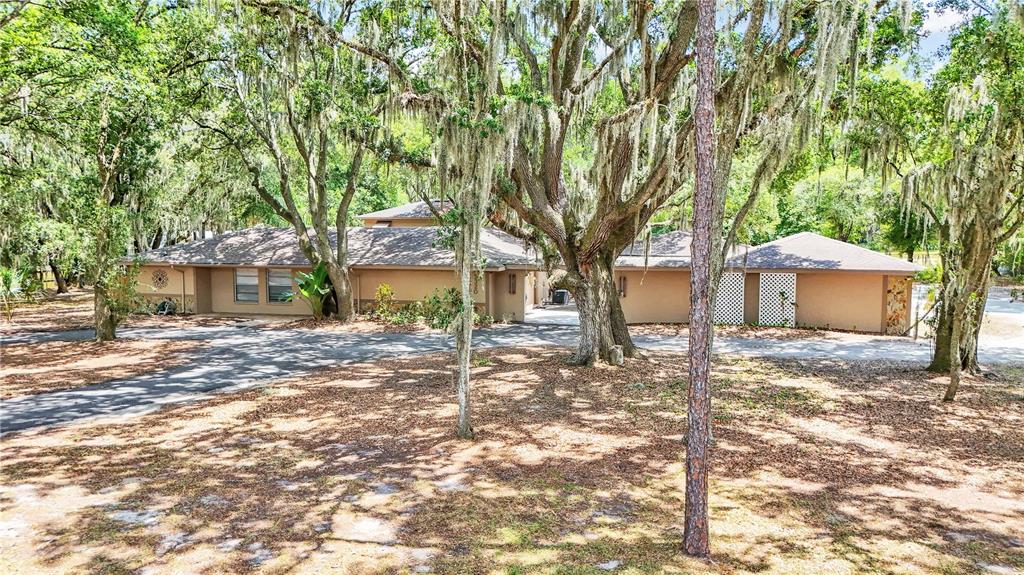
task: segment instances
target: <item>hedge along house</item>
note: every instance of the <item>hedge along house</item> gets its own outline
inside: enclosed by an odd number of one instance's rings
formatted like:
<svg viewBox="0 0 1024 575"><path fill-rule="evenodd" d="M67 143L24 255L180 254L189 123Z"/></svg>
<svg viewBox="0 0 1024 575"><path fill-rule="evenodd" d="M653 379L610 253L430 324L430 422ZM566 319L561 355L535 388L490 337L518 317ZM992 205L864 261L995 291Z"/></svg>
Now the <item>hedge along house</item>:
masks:
<svg viewBox="0 0 1024 575"><path fill-rule="evenodd" d="M298 271L310 271L311 265L300 250L293 230L260 226L140 254L138 289L140 294L153 301L174 300L185 312L226 314L310 315L309 306L300 299L288 301L287 294L298 289L295 280ZM439 289L458 288L453 251L433 246L437 237L437 227L363 227L349 230L348 243L353 295L359 309L368 310L373 305L377 288L384 283L390 285L398 304L422 300ZM480 311L499 319L522 322L527 308L536 302L533 289L536 264L521 242L500 231L485 228L481 235L481 247L484 260L484 278L477 295Z"/></svg>
<svg viewBox="0 0 1024 575"><path fill-rule="evenodd" d="M715 323L808 327L903 335L909 327L913 276L922 266L807 231L754 247L737 245L726 262L716 301ZM688 322L690 302L690 235L685 232L675 232L652 240L647 250L634 246L617 259L615 276L623 309L628 323Z"/></svg>

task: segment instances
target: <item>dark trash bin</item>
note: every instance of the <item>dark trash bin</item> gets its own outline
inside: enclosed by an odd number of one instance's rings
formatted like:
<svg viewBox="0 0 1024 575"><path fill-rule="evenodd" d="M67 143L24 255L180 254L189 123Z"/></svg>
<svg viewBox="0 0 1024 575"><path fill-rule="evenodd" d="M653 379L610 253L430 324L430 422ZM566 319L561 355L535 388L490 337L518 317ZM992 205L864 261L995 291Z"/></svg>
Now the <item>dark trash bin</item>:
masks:
<svg viewBox="0 0 1024 575"><path fill-rule="evenodd" d="M553 297L553 304L558 305L564 305L568 303L569 299L569 292L564 289L555 290Z"/></svg>

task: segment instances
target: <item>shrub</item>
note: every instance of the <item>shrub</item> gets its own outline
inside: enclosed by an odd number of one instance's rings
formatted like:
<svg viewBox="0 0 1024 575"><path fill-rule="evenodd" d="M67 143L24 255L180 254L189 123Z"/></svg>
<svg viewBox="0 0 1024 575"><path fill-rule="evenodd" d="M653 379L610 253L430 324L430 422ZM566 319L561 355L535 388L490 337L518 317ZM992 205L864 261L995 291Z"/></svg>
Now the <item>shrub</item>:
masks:
<svg viewBox="0 0 1024 575"><path fill-rule="evenodd" d="M401 307L397 312L393 314L392 322L398 325L406 325L416 323L423 317L423 303L415 301Z"/></svg>
<svg viewBox="0 0 1024 575"><path fill-rule="evenodd" d="M448 330L462 309L461 296L458 289L453 288L435 289L433 293L424 300L423 307L423 315L428 325L434 329Z"/></svg>
<svg viewBox="0 0 1024 575"><path fill-rule="evenodd" d="M7 321L11 321L15 307L23 303L31 303L41 290L39 284L27 270L0 266L0 305Z"/></svg>
<svg viewBox="0 0 1024 575"><path fill-rule="evenodd" d="M941 265L937 264L919 272L915 275L914 280L919 283L932 284L937 284L941 283L942 273Z"/></svg>
<svg viewBox="0 0 1024 575"><path fill-rule="evenodd" d="M386 321L391 320L395 310L395 304L394 291L391 285L386 283L382 283L378 285L375 294L375 303L373 315L379 319Z"/></svg>

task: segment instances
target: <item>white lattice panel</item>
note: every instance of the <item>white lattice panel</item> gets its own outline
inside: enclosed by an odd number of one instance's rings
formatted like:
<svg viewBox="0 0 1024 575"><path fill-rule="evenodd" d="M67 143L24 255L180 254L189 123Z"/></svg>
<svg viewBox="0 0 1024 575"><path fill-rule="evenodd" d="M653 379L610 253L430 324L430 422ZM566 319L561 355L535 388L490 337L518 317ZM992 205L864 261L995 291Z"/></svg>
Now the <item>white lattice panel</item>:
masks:
<svg viewBox="0 0 1024 575"><path fill-rule="evenodd" d="M723 273L720 282L717 295L714 320L716 324L741 325L744 320L744 273Z"/></svg>
<svg viewBox="0 0 1024 575"><path fill-rule="evenodd" d="M796 273L761 273L760 278L759 301L759 324L773 326L794 326L796 309Z"/></svg>

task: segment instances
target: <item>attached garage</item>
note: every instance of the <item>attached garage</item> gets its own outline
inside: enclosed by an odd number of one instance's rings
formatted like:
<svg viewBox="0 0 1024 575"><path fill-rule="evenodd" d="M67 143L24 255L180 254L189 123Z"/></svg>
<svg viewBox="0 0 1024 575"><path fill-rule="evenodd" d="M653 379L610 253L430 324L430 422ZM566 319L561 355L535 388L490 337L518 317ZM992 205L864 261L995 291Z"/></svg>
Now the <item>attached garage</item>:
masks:
<svg viewBox="0 0 1024 575"><path fill-rule="evenodd" d="M738 246L727 262L719 289L715 313L715 323L806 327L892 334L903 334L909 326L912 277L921 267L906 261L806 231L756 247ZM690 299L690 270L689 233L676 232L650 244L646 254L636 248L616 260L616 277L625 279L628 288L620 300L628 323L685 323L689 321Z"/></svg>
<svg viewBox="0 0 1024 575"><path fill-rule="evenodd" d="M759 296L756 302L747 302L746 316L748 323L859 331L875 333L902 334L909 328L912 279L922 266L864 248L808 232L804 232L752 248L744 257L731 259L730 265L745 267L748 297L755 285Z"/></svg>

